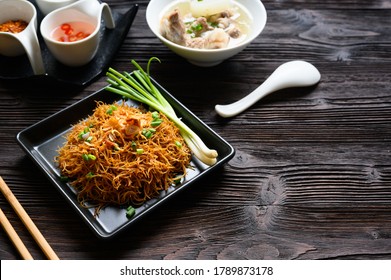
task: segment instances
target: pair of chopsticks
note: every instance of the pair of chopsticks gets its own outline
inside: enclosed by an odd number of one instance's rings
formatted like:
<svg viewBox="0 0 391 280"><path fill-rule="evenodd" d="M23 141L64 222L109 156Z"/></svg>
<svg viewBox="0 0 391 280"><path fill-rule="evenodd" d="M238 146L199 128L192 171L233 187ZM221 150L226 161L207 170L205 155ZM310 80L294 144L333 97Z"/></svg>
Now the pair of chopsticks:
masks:
<svg viewBox="0 0 391 280"><path fill-rule="evenodd" d="M4 181L0 175L0 187L1 191L12 207L24 224L37 243L48 259L53 260L60 260L56 254L28 215L12 192ZM6 217L0 208L0 221L2 226L9 236L11 240L23 258L31 260L33 258L12 226L9 221Z"/></svg>

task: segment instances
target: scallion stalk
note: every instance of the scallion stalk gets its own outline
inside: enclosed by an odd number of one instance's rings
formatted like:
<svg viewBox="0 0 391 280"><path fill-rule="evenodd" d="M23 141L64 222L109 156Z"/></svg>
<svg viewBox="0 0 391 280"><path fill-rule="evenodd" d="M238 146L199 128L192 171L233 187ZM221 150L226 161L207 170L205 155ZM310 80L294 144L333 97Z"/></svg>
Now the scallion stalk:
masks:
<svg viewBox="0 0 391 280"><path fill-rule="evenodd" d="M121 73L112 68L109 68L107 74L109 86L105 87L109 91L115 93L127 98L140 102L166 115L170 120L174 122L179 129L182 136L189 147L195 156L204 163L208 165L212 165L216 163L218 154L216 150L208 148L199 136L184 123L176 114L170 103L163 96L156 87L152 84L149 73L150 64L154 60L160 61L157 57L152 57L148 62L146 73L136 61L132 60L132 64L137 68L132 74L125 72Z"/></svg>

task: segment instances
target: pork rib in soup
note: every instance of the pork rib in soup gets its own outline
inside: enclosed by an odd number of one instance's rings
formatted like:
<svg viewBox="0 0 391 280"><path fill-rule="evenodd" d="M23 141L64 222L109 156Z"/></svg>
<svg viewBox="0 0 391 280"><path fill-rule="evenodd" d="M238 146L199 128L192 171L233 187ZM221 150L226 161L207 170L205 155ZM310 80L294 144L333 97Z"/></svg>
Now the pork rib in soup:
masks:
<svg viewBox="0 0 391 280"><path fill-rule="evenodd" d="M194 17L190 9L186 9L186 6L179 6L169 10L162 18L160 28L162 35L167 39L177 44L187 47L201 49L219 49L228 47L239 43L245 39L247 33L246 29L248 25L243 19L243 11L240 11L238 7L234 6L231 8L212 15L206 16Z"/></svg>

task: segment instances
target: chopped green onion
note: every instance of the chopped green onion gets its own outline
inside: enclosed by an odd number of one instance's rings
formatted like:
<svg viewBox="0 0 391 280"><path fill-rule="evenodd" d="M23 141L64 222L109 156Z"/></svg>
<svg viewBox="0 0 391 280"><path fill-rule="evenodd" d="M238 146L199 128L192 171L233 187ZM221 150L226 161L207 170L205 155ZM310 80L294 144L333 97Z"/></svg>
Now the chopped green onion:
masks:
<svg viewBox="0 0 391 280"><path fill-rule="evenodd" d="M88 172L90 173L87 173L86 177L89 179L91 179L94 175L94 173L92 172Z"/></svg>
<svg viewBox="0 0 391 280"><path fill-rule="evenodd" d="M135 215L136 211L135 208L134 208L131 206L129 206L126 210L126 215L129 219L130 218Z"/></svg>
<svg viewBox="0 0 391 280"><path fill-rule="evenodd" d="M109 106L111 107L106 111L107 114L112 115L113 111L117 110L117 107L113 105Z"/></svg>
<svg viewBox="0 0 391 280"><path fill-rule="evenodd" d="M160 125L163 121L162 119L156 119L152 121L151 124L152 127L156 127Z"/></svg>
<svg viewBox="0 0 391 280"><path fill-rule="evenodd" d="M136 150L137 146L137 143L134 141L132 141L131 146L133 150Z"/></svg>
<svg viewBox="0 0 391 280"><path fill-rule="evenodd" d="M202 24L195 24L197 25L192 25L191 28L193 31L201 31L203 27Z"/></svg>
<svg viewBox="0 0 391 280"><path fill-rule="evenodd" d="M91 142L93 138L94 137L90 136L86 139L86 142Z"/></svg>
<svg viewBox="0 0 391 280"><path fill-rule="evenodd" d="M141 148L137 148L136 151L136 153L140 155L144 153L144 150Z"/></svg>
<svg viewBox="0 0 391 280"><path fill-rule="evenodd" d="M146 73L136 61L132 60L132 64L138 69L131 74L126 72L121 73L110 67L107 74L109 86L105 87L109 91L142 103L164 114L172 121L176 124L179 129L182 136L196 157L209 166L216 163L218 154L216 150L209 149L197 134L192 130L178 117L170 104L153 84L150 78L149 71L150 64L154 60L161 61L157 58L153 57L149 59Z"/></svg>
<svg viewBox="0 0 391 280"><path fill-rule="evenodd" d="M152 112L152 117L155 121L155 119L159 119L160 116L158 112L157 111L153 111L155 112Z"/></svg>
<svg viewBox="0 0 391 280"><path fill-rule="evenodd" d="M149 130L143 130L142 132L142 136L143 134L147 139L151 138L153 133Z"/></svg>
<svg viewBox="0 0 391 280"><path fill-rule="evenodd" d="M160 119L160 116L158 112L154 111L152 114L153 121L151 122L151 126L154 127L156 127L160 125L163 121L164 120Z"/></svg>
<svg viewBox="0 0 391 280"><path fill-rule="evenodd" d="M83 154L82 157L85 161L94 160L96 160L96 156L95 156L91 154Z"/></svg>
<svg viewBox="0 0 391 280"><path fill-rule="evenodd" d="M60 176L60 181L63 182L67 182L71 179L67 176Z"/></svg>
<svg viewBox="0 0 391 280"><path fill-rule="evenodd" d="M175 144L178 148L182 148L182 146L181 142L180 142L176 140L175 143Z"/></svg>
<svg viewBox="0 0 391 280"><path fill-rule="evenodd" d="M89 131L90 131L89 127L85 127L84 130L79 133L78 136L79 139L84 140L88 137L89 137Z"/></svg>
<svg viewBox="0 0 391 280"><path fill-rule="evenodd" d="M153 128L149 128L147 129L143 129L142 134L143 135L148 139L151 138L156 131L157 130Z"/></svg>

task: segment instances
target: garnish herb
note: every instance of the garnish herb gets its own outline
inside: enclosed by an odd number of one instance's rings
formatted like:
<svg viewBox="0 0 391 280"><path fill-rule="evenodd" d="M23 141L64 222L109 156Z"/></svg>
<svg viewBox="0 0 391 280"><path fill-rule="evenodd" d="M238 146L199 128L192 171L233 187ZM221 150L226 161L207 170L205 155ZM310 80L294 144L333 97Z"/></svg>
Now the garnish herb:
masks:
<svg viewBox="0 0 391 280"><path fill-rule="evenodd" d="M148 129L143 129L142 133L147 139L151 138L156 131L154 128L150 128Z"/></svg>
<svg viewBox="0 0 391 280"><path fill-rule="evenodd" d="M111 106L110 107L106 112L107 114L112 115L113 113L113 111L117 110L117 107L113 105Z"/></svg>
<svg viewBox="0 0 391 280"><path fill-rule="evenodd" d="M65 183L69 181L71 179L67 176L60 176L60 181Z"/></svg>
<svg viewBox="0 0 391 280"><path fill-rule="evenodd" d="M194 24L196 25L192 25L191 28L194 32L197 32L202 30L203 26L200 24Z"/></svg>
<svg viewBox="0 0 391 280"><path fill-rule="evenodd" d="M153 119L151 123L152 128L153 127L156 127L160 125L163 121L164 120L160 119L160 117L159 113L155 111L155 112L152 113L152 117Z"/></svg>
<svg viewBox="0 0 391 280"><path fill-rule="evenodd" d="M151 126L154 127L155 127L159 126L162 122L162 120L161 119L158 119L154 120L151 122Z"/></svg>
<svg viewBox="0 0 391 280"><path fill-rule="evenodd" d="M153 57L149 59L146 73L137 62L133 60L131 62L138 70L133 71L133 75L127 72L121 73L110 67L107 74L109 86L105 88L112 92L145 104L154 109L164 114L172 121L176 124L179 129L182 136L194 155L204 163L208 165L212 165L216 163L218 154L216 150L209 149L198 135L192 130L178 117L170 104L163 96L157 88L152 84L149 73L150 64L154 60L161 61L157 58Z"/></svg>
<svg viewBox="0 0 391 280"><path fill-rule="evenodd" d="M137 143L134 141L132 141L131 146L133 150L136 150L137 146Z"/></svg>
<svg viewBox="0 0 391 280"><path fill-rule="evenodd" d="M129 206L126 210L126 215L129 219L130 218L135 215L136 210L131 206Z"/></svg>
<svg viewBox="0 0 391 280"><path fill-rule="evenodd" d="M91 154L83 154L82 157L85 161L94 160L96 160L96 156L95 156Z"/></svg>
<svg viewBox="0 0 391 280"><path fill-rule="evenodd" d="M80 140L84 140L88 138L90 133L89 134L90 129L89 127L85 127L78 135L78 137Z"/></svg>
<svg viewBox="0 0 391 280"><path fill-rule="evenodd" d="M155 121L155 119L159 119L160 116L158 112L154 111L153 113L152 111L152 117Z"/></svg>
<svg viewBox="0 0 391 280"><path fill-rule="evenodd" d="M179 148L182 148L182 143L178 141L175 141L175 145Z"/></svg>

